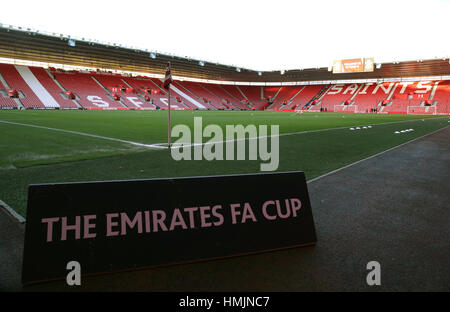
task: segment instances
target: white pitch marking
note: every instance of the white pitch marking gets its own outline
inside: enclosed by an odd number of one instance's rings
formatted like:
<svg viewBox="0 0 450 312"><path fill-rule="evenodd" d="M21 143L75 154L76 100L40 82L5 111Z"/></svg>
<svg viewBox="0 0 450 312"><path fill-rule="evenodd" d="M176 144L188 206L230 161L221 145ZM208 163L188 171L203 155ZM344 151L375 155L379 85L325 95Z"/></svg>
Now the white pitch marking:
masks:
<svg viewBox="0 0 450 312"><path fill-rule="evenodd" d="M101 139L120 142L129 144L142 147L153 148L160 148L158 149L165 148L154 144L147 144L136 142L115 138L101 136L87 133L69 130L54 128L48 127L29 124L19 123L7 121L0 120L1 123L11 124L15 125L26 126L35 128L39 128L49 130L68 133L85 136Z"/></svg>

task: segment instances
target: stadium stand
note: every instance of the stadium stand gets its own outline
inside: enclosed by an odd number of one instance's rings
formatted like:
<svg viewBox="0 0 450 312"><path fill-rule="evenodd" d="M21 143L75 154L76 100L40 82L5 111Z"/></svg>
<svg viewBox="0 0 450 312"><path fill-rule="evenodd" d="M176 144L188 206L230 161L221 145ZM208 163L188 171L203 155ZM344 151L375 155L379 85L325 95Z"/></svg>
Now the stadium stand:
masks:
<svg viewBox="0 0 450 312"><path fill-rule="evenodd" d="M282 87L276 86L274 87L264 87L263 90L263 98L266 99L270 99L272 102L275 101L281 88Z"/></svg>
<svg viewBox="0 0 450 312"><path fill-rule="evenodd" d="M235 101L233 101L234 105L238 107L239 109L246 110L251 108L251 106L247 99L244 96L238 89L238 87L233 85L220 85L219 87L222 89L233 98L234 98Z"/></svg>
<svg viewBox="0 0 450 312"><path fill-rule="evenodd" d="M214 89L215 85L211 84L209 84L198 82L200 83L197 83L202 89L206 91L206 95L211 99L211 103L220 109L225 109L223 110L232 109L235 107L233 105L228 98L228 97L224 98L219 96L218 94L222 94L223 90L218 90Z"/></svg>
<svg viewBox="0 0 450 312"><path fill-rule="evenodd" d="M45 108L44 104L41 101L32 90L27 83L22 77L19 73L14 65L6 64L0 64L0 72L7 83L11 89L15 89L23 94L23 97L19 97L21 102L25 108Z"/></svg>
<svg viewBox="0 0 450 312"><path fill-rule="evenodd" d="M81 73L74 71L69 72L54 72L52 73L59 82L66 90L71 91L78 96L78 101L85 109L115 109L119 108L123 109L125 107L118 101L114 101L108 97L108 92L94 80L90 73Z"/></svg>
<svg viewBox="0 0 450 312"><path fill-rule="evenodd" d="M110 92L110 98L116 95L120 97L120 101L128 108L133 109L155 109L157 108L148 101L145 101L145 95L143 99L138 96L136 89L131 86L122 80L122 75L106 75L97 74L93 75L101 85Z"/></svg>
<svg viewBox="0 0 450 312"><path fill-rule="evenodd" d="M273 110L282 109L286 109L290 105L293 98L300 92L304 89L304 86L284 86L280 88L279 89L278 93L273 103L269 108L270 109L275 109Z"/></svg>
<svg viewBox="0 0 450 312"><path fill-rule="evenodd" d="M160 98L167 99L166 92L153 82L150 78L138 77L122 77L123 82L135 89L138 97L146 103L140 107L146 109L167 109L167 103Z"/></svg>
<svg viewBox="0 0 450 312"><path fill-rule="evenodd" d="M355 92L359 89L359 85L355 84L335 84L330 87L320 101L320 107L329 111L349 111L345 109L347 108L345 102L350 100Z"/></svg>
<svg viewBox="0 0 450 312"><path fill-rule="evenodd" d="M357 108L357 112L366 113L370 112L373 109L377 109L377 111L381 111L385 108L381 105L383 101L386 101L390 93L393 89L396 83L390 82L390 83L386 82L381 84L373 83L366 83L353 98L354 104Z"/></svg>
<svg viewBox="0 0 450 312"><path fill-rule="evenodd" d="M323 85L306 85L305 88L292 99L292 104L286 109L301 109L311 101L324 87ZM315 104L311 106L314 109L318 109Z"/></svg>
<svg viewBox="0 0 450 312"><path fill-rule="evenodd" d="M252 107L256 109L261 109L259 108L268 102L263 99L263 88L259 86L246 86L242 85L244 86L237 86L242 92L249 101Z"/></svg>
<svg viewBox="0 0 450 312"><path fill-rule="evenodd" d="M199 83L198 83L201 87L211 94L212 98L215 99L215 102L220 104L219 108L223 106L223 109L239 109L239 106L235 103L236 101L220 87L220 85L213 84Z"/></svg>
<svg viewBox="0 0 450 312"><path fill-rule="evenodd" d="M396 113L403 113L408 111L408 106L410 107L414 106L419 107L424 101L428 99L433 85L431 82L420 82L408 81L398 83L392 97L392 104L385 107L383 112Z"/></svg>
<svg viewBox="0 0 450 312"><path fill-rule="evenodd" d="M66 90L62 90L52 78L48 72L44 68L38 67L29 67L31 71L34 75L50 94L57 102L61 108L68 109L78 109L79 107L74 101L70 99L64 98L62 94Z"/></svg>
<svg viewBox="0 0 450 312"><path fill-rule="evenodd" d="M449 114L450 112L450 81L440 81L438 85L434 94L434 97L430 99L435 106L436 104L436 110L438 114Z"/></svg>
<svg viewBox="0 0 450 312"><path fill-rule="evenodd" d="M199 103L209 109L213 110L217 109L221 106L220 102L216 99L212 99L210 94L195 82L183 81L184 82L176 81L175 80L174 85L194 99ZM190 104L194 109L199 107L194 104Z"/></svg>
<svg viewBox="0 0 450 312"><path fill-rule="evenodd" d="M0 108L9 109L19 108L16 102L11 98L9 97L9 93L7 88L5 87L1 81L0 82Z"/></svg>
<svg viewBox="0 0 450 312"><path fill-rule="evenodd" d="M273 86L224 85L189 81L174 81L171 86L171 109L248 110L252 109L283 110L302 110L318 111L322 109L328 111L371 113L375 108L378 113L423 113L450 114L450 81L412 81L325 85ZM0 108L21 108L21 103L25 109L35 108L40 109L48 108L73 109L147 109L151 110L168 108L167 91L163 88L161 79L140 76L134 77L108 73L96 72L84 73L76 71L67 71L37 67L6 64L0 64ZM10 98L9 94L11 90L17 90L18 100ZM75 98L68 97L73 94Z"/></svg>

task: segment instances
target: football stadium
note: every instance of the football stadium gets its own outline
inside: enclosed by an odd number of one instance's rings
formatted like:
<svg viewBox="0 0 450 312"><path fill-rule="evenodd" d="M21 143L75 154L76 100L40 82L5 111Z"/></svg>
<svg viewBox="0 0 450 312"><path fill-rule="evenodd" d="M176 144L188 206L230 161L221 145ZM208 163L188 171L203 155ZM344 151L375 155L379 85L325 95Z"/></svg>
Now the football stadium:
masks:
<svg viewBox="0 0 450 312"><path fill-rule="evenodd" d="M0 24L0 291L428 291L448 291L450 278L449 184L450 170L450 61L447 55L423 59L378 61L377 55L330 59L327 66L296 69L259 70L131 46L8 24ZM69 284L70 260L81 267L81 284ZM107 213L103 238L99 216ZM262 203L261 215L253 211Z"/></svg>

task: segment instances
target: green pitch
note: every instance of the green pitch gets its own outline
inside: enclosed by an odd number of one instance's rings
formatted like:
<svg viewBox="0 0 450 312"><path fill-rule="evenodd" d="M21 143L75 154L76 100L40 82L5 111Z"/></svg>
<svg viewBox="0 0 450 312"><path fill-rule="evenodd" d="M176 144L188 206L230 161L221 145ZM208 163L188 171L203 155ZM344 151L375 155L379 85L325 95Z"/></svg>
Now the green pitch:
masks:
<svg viewBox="0 0 450 312"><path fill-rule="evenodd" d="M164 177L246 173L259 172L260 160L225 161L173 161L169 150L158 148L159 144L167 143L167 111L29 111L0 111L0 198L24 217L26 208L27 185L37 183L134 179ZM321 113L267 112L217 111L172 111L172 125L183 124L193 127L193 116L203 117L203 126L215 123L224 129L227 124L279 125L280 132L279 171L300 170L304 171L308 180L449 125L449 117L430 116ZM349 131L350 127L372 125L371 129ZM393 132L410 128L415 131L398 134ZM139 143L158 146L143 146Z"/></svg>

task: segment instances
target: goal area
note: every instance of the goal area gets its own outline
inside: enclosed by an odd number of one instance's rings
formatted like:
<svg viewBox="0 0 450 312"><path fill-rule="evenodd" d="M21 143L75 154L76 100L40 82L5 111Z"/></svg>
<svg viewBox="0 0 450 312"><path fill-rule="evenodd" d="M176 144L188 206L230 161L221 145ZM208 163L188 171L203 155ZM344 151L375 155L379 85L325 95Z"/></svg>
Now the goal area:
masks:
<svg viewBox="0 0 450 312"><path fill-rule="evenodd" d="M407 109L407 114L430 114L435 115L436 113L436 107L435 105L433 106L408 106Z"/></svg>
<svg viewBox="0 0 450 312"><path fill-rule="evenodd" d="M334 105L334 112L349 112L356 113L357 111L357 106L355 105Z"/></svg>

